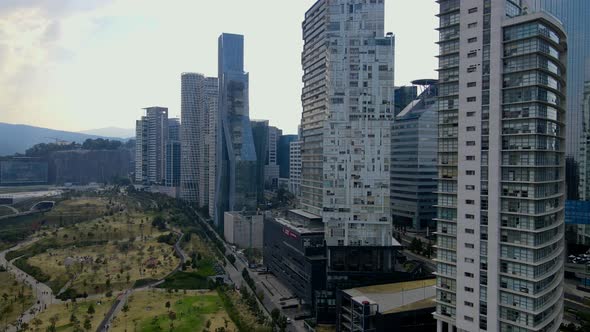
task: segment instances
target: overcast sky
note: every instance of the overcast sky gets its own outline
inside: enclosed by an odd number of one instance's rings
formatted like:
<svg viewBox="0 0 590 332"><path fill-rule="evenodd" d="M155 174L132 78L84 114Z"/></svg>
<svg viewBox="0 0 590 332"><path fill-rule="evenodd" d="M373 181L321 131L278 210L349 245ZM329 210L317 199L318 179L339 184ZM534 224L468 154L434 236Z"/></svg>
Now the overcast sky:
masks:
<svg viewBox="0 0 590 332"><path fill-rule="evenodd" d="M136 120L142 113L141 108L155 105L169 107L171 116L180 116L180 72L198 72L214 77L217 73L217 36L223 32L245 34L245 66L250 75L250 117L256 119L269 119L272 124L284 129L284 133L295 133L301 114L301 23L305 12L316 0L0 0L0 122L19 123L75 131L113 126L133 129ZM406 85L415 78L435 78L436 31L436 3L432 0L386 0L386 30L396 34L396 85Z"/></svg>

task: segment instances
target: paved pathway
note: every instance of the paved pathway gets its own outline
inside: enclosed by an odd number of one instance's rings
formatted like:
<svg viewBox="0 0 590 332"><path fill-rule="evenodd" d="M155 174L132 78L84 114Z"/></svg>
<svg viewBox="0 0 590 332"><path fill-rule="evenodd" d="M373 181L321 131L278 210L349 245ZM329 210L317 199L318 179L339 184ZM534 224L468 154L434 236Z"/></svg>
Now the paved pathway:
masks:
<svg viewBox="0 0 590 332"><path fill-rule="evenodd" d="M180 258L180 262L174 270L163 278L157 281L140 288L133 289L133 288L126 290L118 294L116 301L108 312L103 320L99 325L96 331L99 332L106 332L111 328L113 320L114 320L123 307L127 302L130 295L137 291L141 291L155 287L164 282L165 278L174 273L180 270L188 258L187 254L183 250L180 245L184 235L181 231L175 230L170 230L179 236L177 241L174 246L175 251Z"/></svg>
<svg viewBox="0 0 590 332"><path fill-rule="evenodd" d="M37 300L35 304L24 313L19 319L19 323L28 323L35 317L37 313L44 311L49 305L56 303L60 303L62 302L54 297L52 289L45 284L38 281L33 277L18 268L13 264L16 259L9 261L6 260L6 254L10 251L18 250L39 240L39 238L34 238L20 243L13 247L4 251L0 252L0 265L6 267L8 272L12 273L18 281L30 286ZM16 326L10 325L7 330L7 332L13 332L18 330Z"/></svg>

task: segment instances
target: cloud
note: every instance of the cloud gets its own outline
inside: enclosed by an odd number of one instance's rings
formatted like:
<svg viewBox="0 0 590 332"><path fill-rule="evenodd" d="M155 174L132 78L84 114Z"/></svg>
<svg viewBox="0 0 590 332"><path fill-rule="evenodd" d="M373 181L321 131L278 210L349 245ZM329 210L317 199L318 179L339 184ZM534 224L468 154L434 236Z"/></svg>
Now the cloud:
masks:
<svg viewBox="0 0 590 332"><path fill-rule="evenodd" d="M51 78L51 71L57 64L67 62L74 58L76 45L69 45L63 42L63 26L70 18L91 13L112 2L112 0L0 0L0 87L0 113L2 117L0 121L17 122L24 122L32 114L38 115L45 111L38 109L45 106L41 101L49 93ZM35 116L40 121L39 116Z"/></svg>

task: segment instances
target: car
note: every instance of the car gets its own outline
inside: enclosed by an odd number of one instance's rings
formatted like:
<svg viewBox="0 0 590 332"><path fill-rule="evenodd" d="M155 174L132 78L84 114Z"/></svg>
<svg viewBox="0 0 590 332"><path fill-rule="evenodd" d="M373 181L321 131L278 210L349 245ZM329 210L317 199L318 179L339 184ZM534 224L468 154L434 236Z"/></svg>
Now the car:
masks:
<svg viewBox="0 0 590 332"><path fill-rule="evenodd" d="M291 324L292 322L291 318L287 317L286 320L287 324Z"/></svg>

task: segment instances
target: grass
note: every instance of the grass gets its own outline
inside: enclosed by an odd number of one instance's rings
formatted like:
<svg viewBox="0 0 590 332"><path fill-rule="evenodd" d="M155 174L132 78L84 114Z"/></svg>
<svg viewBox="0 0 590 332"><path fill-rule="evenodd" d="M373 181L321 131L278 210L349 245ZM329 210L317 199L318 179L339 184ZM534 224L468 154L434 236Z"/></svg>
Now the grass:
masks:
<svg viewBox="0 0 590 332"><path fill-rule="evenodd" d="M168 232L162 232L151 226L153 214L127 212L122 204L115 199L95 198L79 198L62 202L51 214L59 216L59 225L66 225L61 228L45 229L37 233L41 238L38 242L20 250L7 254L8 259L26 256L18 262L24 269L41 278L57 293L72 279L71 289L79 294L91 294L104 293L109 289L116 291L128 288L138 280L163 278L178 265L179 260L175 255L172 246L156 241L159 236ZM93 219L76 221L79 216L84 216ZM73 223L64 223L72 218Z"/></svg>
<svg viewBox="0 0 590 332"><path fill-rule="evenodd" d="M9 323L14 322L21 314L32 306L34 302L34 297L30 288L21 283L17 282L15 278L8 272L0 272L0 312L4 312L5 308L9 307L13 310L4 317L4 314L0 314L0 319L2 323L8 322Z"/></svg>
<svg viewBox="0 0 590 332"><path fill-rule="evenodd" d="M172 289L209 289L209 282L207 278L203 276L196 272L189 272L179 271L166 278L164 282L158 286L159 288Z"/></svg>
<svg viewBox="0 0 590 332"><path fill-rule="evenodd" d="M85 302L81 302L65 304L55 304L48 306L47 310L45 310L36 317L43 323L39 327L39 331L45 331L50 325L50 318L56 316L58 319L56 323L56 330L61 332L74 331L74 325L70 321L71 314L74 314L79 321L82 327L87 316L90 319L92 330L97 330L96 329L112 305L112 301L103 301L89 300ZM92 304L95 310L95 313L91 315L87 313L89 305ZM33 328L35 327L31 322L30 326Z"/></svg>
<svg viewBox="0 0 590 332"><path fill-rule="evenodd" d="M168 293L163 291L152 290L148 291L140 291L133 294L128 301L129 310L126 314L121 312L116 316L112 331L124 331L127 326L127 331L135 330L148 332L170 330L169 310L177 315L174 321L174 331L202 331L206 326L208 320L210 323L209 330L214 332L216 328L223 327L230 330L235 330L235 326L223 308L221 300L215 292L204 292L192 291L173 293ZM170 302L170 309L166 308L166 302Z"/></svg>

